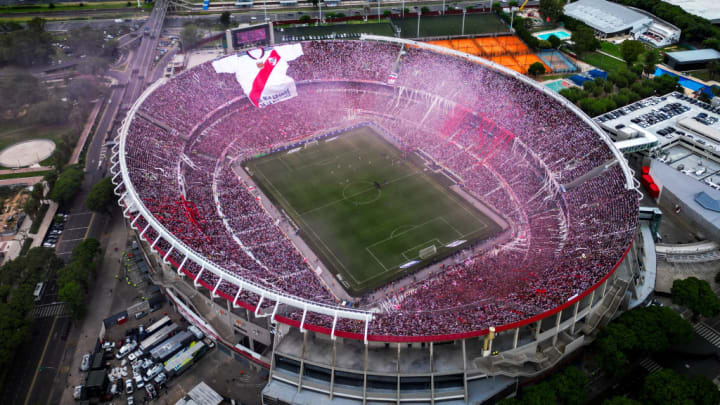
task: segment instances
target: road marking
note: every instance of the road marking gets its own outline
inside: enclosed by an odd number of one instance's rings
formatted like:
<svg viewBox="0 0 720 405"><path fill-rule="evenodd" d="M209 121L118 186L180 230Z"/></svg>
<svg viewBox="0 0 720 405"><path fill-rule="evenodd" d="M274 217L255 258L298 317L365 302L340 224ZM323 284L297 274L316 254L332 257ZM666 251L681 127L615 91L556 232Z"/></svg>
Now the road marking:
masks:
<svg viewBox="0 0 720 405"><path fill-rule="evenodd" d="M89 232L90 229L92 225L96 215L95 212L93 212L88 225L87 224L87 229L83 238L83 239L87 239Z"/></svg>
<svg viewBox="0 0 720 405"><path fill-rule="evenodd" d="M52 324L40 358L37 366L29 389L24 402L24 405L28 405L30 398L34 388L35 383L45 356L49 343L52 337L56 322L58 318L55 317Z"/></svg>

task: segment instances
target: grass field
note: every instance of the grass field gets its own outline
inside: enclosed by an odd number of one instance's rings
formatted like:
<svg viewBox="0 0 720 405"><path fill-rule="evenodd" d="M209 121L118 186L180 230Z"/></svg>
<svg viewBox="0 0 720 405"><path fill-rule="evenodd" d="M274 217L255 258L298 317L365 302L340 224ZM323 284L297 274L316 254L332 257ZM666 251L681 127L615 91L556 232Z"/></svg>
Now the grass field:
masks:
<svg viewBox="0 0 720 405"><path fill-rule="evenodd" d="M627 68L627 64L624 62L602 54L595 52L590 52L582 55L581 60L589 64L599 68L608 72L619 71Z"/></svg>
<svg viewBox="0 0 720 405"><path fill-rule="evenodd" d="M500 227L473 206L416 165L404 159L400 151L367 126L345 132L338 137L320 141L316 144L299 149L275 153L246 162L246 167L261 189L293 219L300 229L300 234L331 272L340 276L348 291L353 294L362 293L382 285L402 274L413 271L450 254L475 240L485 238L499 231ZM419 259L419 251L434 245L438 249L435 255L424 260ZM459 246L450 248L444 246L458 240L468 240Z"/></svg>
<svg viewBox="0 0 720 405"><path fill-rule="evenodd" d="M433 37L453 35L461 35L463 15L446 15L444 16L421 16L419 37L417 34L417 17L408 17L404 19L392 19L392 23L401 29L401 36L404 38L418 38ZM506 25L497 17L493 14L466 14L465 21L464 34L468 35L473 34L483 34L509 31Z"/></svg>

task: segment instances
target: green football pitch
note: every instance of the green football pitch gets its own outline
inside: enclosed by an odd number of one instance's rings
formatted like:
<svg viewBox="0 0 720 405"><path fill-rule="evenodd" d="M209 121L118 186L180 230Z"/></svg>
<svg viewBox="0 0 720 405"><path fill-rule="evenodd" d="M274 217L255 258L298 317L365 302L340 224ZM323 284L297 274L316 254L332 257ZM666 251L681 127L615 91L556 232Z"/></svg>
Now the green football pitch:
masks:
<svg viewBox="0 0 720 405"><path fill-rule="evenodd" d="M469 245L472 241L488 237L500 230L500 226L444 185L434 176L403 157L403 153L368 126L349 130L336 137L317 141L303 147L267 155L245 162L246 169L266 195L289 215L300 229L300 235L332 273L336 274L351 294L358 294L378 287L407 272L413 271ZM459 240L468 241L454 247L445 246ZM437 252L429 258L426 253L434 246ZM422 258L419 252L426 248Z"/></svg>

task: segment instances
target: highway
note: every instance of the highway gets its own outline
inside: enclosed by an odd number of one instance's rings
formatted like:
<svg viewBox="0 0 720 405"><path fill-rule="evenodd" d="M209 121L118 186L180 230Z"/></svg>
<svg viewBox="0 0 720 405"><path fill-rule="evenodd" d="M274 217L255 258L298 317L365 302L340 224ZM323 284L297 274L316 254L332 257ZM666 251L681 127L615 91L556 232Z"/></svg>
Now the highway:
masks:
<svg viewBox="0 0 720 405"><path fill-rule="evenodd" d="M107 164L109 153L103 153L107 141L113 138L111 131L116 127L125 111L124 106L130 106L146 87L144 77L149 74L154 52L163 24L167 7L167 0L159 0L144 26L139 31L140 36L148 27L148 35L143 35L137 48L129 52L129 73L137 68L138 74L131 75L111 70L107 74L118 82L112 88L89 144L86 157L85 174L82 189L69 208L68 228L73 230L64 233L56 248L56 254L68 262L73 248L86 238L99 238L104 232L108 217L87 211L85 199L91 187L105 176L108 170ZM68 366L62 363L70 329L74 324L63 309L53 304L57 299L57 289L54 273L48 281L48 287L40 305L30 339L19 348L18 354L10 367L10 373L4 390L0 396L0 404L49 404L51 394L65 387L54 386L58 372ZM129 36L120 44L124 48L134 45L133 37ZM67 370L72 374L79 370Z"/></svg>

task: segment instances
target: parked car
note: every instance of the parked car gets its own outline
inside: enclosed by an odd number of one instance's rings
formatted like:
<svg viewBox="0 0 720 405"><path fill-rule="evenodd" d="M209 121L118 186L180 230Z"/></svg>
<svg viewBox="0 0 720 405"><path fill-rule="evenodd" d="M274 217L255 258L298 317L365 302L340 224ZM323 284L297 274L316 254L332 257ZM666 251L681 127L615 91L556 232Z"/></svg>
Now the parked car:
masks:
<svg viewBox="0 0 720 405"><path fill-rule="evenodd" d="M91 359L91 353L87 353L83 355L80 367L80 371L88 371L90 367Z"/></svg>
<svg viewBox="0 0 720 405"><path fill-rule="evenodd" d="M137 345L136 341L132 341L128 344L125 344L119 349L117 354L116 355L116 359L121 359L136 349Z"/></svg>
<svg viewBox="0 0 720 405"><path fill-rule="evenodd" d="M131 379L126 380L125 391L127 395L131 395L134 391L133 384Z"/></svg>
<svg viewBox="0 0 720 405"><path fill-rule="evenodd" d="M167 380L167 376L164 372L160 372L154 379L154 382L159 386L160 386L164 385Z"/></svg>
<svg viewBox="0 0 720 405"><path fill-rule="evenodd" d="M154 399L157 398L158 395L156 390L154 386L150 383L148 383L145 387L147 394L150 399Z"/></svg>
<svg viewBox="0 0 720 405"><path fill-rule="evenodd" d="M161 372L163 371L163 365L161 364L157 364L148 370L144 378L143 378L146 382L151 380Z"/></svg>
<svg viewBox="0 0 720 405"><path fill-rule="evenodd" d="M135 384L136 385L138 389L143 388L145 384L141 375L140 374L136 374L134 378Z"/></svg>
<svg viewBox="0 0 720 405"><path fill-rule="evenodd" d="M148 314L147 313L146 311L140 311L135 314L135 319L137 320L141 319Z"/></svg>
<svg viewBox="0 0 720 405"><path fill-rule="evenodd" d="M73 390L73 397L75 400L79 400L81 399L84 387L84 385L77 385L79 386L75 386Z"/></svg>

